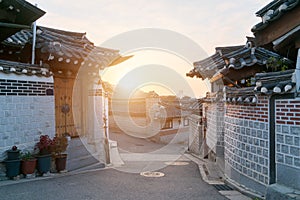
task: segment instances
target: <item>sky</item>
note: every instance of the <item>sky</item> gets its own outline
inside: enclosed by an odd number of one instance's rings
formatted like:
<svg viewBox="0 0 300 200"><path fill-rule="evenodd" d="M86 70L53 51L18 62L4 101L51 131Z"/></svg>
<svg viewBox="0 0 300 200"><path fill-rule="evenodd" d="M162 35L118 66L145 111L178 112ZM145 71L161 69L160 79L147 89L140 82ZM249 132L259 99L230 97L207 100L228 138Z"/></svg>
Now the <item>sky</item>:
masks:
<svg viewBox="0 0 300 200"><path fill-rule="evenodd" d="M38 20L37 24L64 30L79 32L86 32L88 39L98 46L117 49L124 55L135 55L131 61L127 61L102 73L103 78L110 82L116 84L135 68L150 64L161 65L171 68L178 73L180 73L192 89L195 97L203 96L209 87L208 83L203 82L199 79L195 79L185 78L185 73L192 69L192 63L202 59L214 53L215 46L228 46L245 44L246 40L246 36L253 36L250 29L262 19L255 16L255 12L271 1L269 0L212 0L208 1L198 0L154 0L150 1L146 0L89 0L85 1L73 0L53 0L49 1L43 0L27 0L36 5L47 13ZM199 53L199 57L191 48L189 53L194 57L186 58L178 54L178 52L155 50L157 51L142 49L138 51L134 49L130 51L122 49L122 44L118 49L118 44L114 44L110 47L110 41L119 35L134 30L144 29L145 28L166 29L182 35L186 37L202 48L203 52ZM187 89L174 86L171 87L167 84L163 83L167 90L171 90L175 93Z"/></svg>

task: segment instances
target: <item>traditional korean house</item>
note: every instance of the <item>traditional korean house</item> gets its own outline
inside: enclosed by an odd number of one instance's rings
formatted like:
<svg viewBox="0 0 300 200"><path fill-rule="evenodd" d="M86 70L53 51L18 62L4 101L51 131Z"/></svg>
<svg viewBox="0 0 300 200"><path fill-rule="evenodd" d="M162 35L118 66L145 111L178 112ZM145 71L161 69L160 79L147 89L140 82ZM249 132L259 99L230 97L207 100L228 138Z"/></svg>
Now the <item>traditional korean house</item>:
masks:
<svg viewBox="0 0 300 200"><path fill-rule="evenodd" d="M99 70L103 69L108 66L111 62L119 56L118 51L94 46L93 43L86 38L85 33L78 33L60 30L44 27L37 27L36 48L36 55L35 62L42 66L47 66L54 77L55 87L56 123L56 133L60 135L67 133L73 136L78 136L79 127L76 128L73 117L72 107L72 99L74 84L76 77L81 79L86 76L95 77L93 78L99 77ZM33 34L29 28L18 32L5 40L2 45L6 47L8 46L16 50L10 55L6 55L6 59L17 59L23 62L28 62L31 57L31 50ZM67 113L63 112L62 107L70 111ZM80 88L76 87L79 93L83 92ZM16 51L21 52L19 56ZM98 79L94 81L97 83Z"/></svg>
<svg viewBox="0 0 300 200"><path fill-rule="evenodd" d="M246 45L237 47L216 48L216 54L206 59L194 63L194 69L186 75L209 79L212 85L211 91L207 96L204 104L203 115L207 122L206 142L209 149L209 157L215 158L229 182L244 187L270 199L276 199L280 196L284 199L289 199L299 191L299 167L300 150L299 141L300 127L298 90L300 78L297 74L299 66L298 43L299 37L298 28L300 24L299 11L299 1L277 1L272 2L256 13L263 21L252 28L255 38L248 38ZM282 194L284 186L290 188L286 194Z"/></svg>
<svg viewBox="0 0 300 200"><path fill-rule="evenodd" d="M30 96L35 95L34 90L38 88L42 95L51 95L54 99L54 115L55 123L49 122L47 126L54 126L51 132L41 129L34 131L35 136L31 140L36 141L40 134L47 134L51 136L55 136L69 135L73 138L80 136L85 139L86 148L95 149L95 146L100 147L93 151L97 160L101 160L105 162L103 146L98 144L104 144L105 132L103 123L104 111L104 103L107 98L101 84L99 71L113 63L118 63L119 51L95 46L93 43L88 40L85 33L80 33L39 26L30 27L32 22L44 14L44 12L22 0L6 1L0 2L1 9L6 10L11 18L5 19L1 24L4 28L5 26L12 35L3 36L4 40L0 44L0 58L6 64L0 67L0 71L7 73L11 72L20 76L30 76L28 81L32 83L23 83L15 88L21 92L27 92ZM34 84L30 79L35 80L35 76L48 77L52 80L52 86L48 84L51 90L43 91L47 85L41 85L43 81L38 81ZM11 89L16 85L9 85L1 88L1 93L6 95L10 94L23 95L9 90L8 86L13 86ZM19 4L24 5L24 13L19 9ZM74 161L73 169L78 167L78 161ZM19 23L16 25L8 24L9 21ZM24 64L10 64L14 62ZM10 32L11 27L15 32ZM39 112L44 112L41 107ZM14 2L10 6L8 2ZM23 63L33 63L31 65ZM27 16L20 17L22 14ZM29 66L27 70L25 66Z"/></svg>

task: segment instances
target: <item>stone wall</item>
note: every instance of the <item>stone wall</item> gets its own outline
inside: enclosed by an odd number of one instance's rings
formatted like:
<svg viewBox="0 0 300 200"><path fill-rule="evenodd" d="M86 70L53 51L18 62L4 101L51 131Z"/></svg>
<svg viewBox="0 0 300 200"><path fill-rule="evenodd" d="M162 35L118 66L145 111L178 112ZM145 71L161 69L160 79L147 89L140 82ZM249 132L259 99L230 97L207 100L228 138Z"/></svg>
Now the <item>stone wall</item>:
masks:
<svg viewBox="0 0 300 200"><path fill-rule="evenodd" d="M188 138L189 146L189 150L193 153L200 156L200 151L203 141L202 129L202 125L200 125L201 119L203 117L196 115L191 115L189 118L189 140Z"/></svg>
<svg viewBox="0 0 300 200"><path fill-rule="evenodd" d="M225 173L227 176L240 184L259 192L263 194L267 184L269 183L269 134L268 111L268 102L267 97L259 97L256 105L248 104L241 105L237 104L226 104L225 127Z"/></svg>
<svg viewBox="0 0 300 200"><path fill-rule="evenodd" d="M276 100L276 130L275 128L276 136L276 165L277 183L300 189L300 133L300 101L294 100Z"/></svg>
<svg viewBox="0 0 300 200"><path fill-rule="evenodd" d="M0 161L6 160L6 150L11 149L12 146L16 145L21 151L32 151L35 145L38 141L41 134L47 134L54 138L55 132L55 117L53 89L53 81L52 77L47 78L42 77L8 74L0 74L0 103L1 107L0 114ZM0 176L3 176L3 166L0 166Z"/></svg>
<svg viewBox="0 0 300 200"><path fill-rule="evenodd" d="M206 119L207 126L206 135L206 141L210 152L209 157L213 157L212 154L216 156L216 160L220 166L222 170L223 168L224 154L224 103L222 102L216 102L212 103L205 103L204 108L204 115ZM215 158L210 158L213 159Z"/></svg>

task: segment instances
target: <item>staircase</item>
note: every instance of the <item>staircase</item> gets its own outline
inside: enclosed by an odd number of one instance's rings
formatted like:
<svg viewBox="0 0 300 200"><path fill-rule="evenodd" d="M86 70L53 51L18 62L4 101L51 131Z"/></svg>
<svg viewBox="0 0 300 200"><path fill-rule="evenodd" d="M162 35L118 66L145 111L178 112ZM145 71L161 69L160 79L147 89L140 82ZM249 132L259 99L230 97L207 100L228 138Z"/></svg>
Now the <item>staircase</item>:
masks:
<svg viewBox="0 0 300 200"><path fill-rule="evenodd" d="M70 171L80 171L84 170L95 169L104 168L105 166L104 162L102 162L100 158L103 157L101 150L97 149L94 145L87 144L86 139L87 138L83 138L77 137L79 138L72 138L69 142L68 148L67 151L68 155L67 160L67 170Z"/></svg>

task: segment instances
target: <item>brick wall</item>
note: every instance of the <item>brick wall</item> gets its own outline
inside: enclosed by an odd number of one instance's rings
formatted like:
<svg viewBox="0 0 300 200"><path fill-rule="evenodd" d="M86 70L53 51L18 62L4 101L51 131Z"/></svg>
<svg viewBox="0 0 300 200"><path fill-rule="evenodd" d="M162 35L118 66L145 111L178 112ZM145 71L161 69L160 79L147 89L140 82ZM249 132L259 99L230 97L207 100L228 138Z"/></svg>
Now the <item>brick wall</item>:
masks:
<svg viewBox="0 0 300 200"><path fill-rule="evenodd" d="M226 104L225 125L225 173L232 179L249 188L255 188L253 183L249 179L264 186L259 189L254 189L263 192L265 185L267 185L269 181L269 134L268 111L268 100L264 97L259 97L257 105L246 104L242 105L234 104ZM241 178L235 174L241 174L246 178Z"/></svg>
<svg viewBox="0 0 300 200"><path fill-rule="evenodd" d="M0 95L3 96L40 96L53 95L53 83L37 81L18 80L14 80L0 79Z"/></svg>
<svg viewBox="0 0 300 200"><path fill-rule="evenodd" d="M298 100L276 100L276 122L277 124L290 125L300 125L300 101Z"/></svg>
<svg viewBox="0 0 300 200"><path fill-rule="evenodd" d="M46 89L53 89L53 78L41 78L35 77L33 81L29 76L16 76L15 79L6 79L1 76L1 83L0 103L1 107L0 114L0 160L2 161L6 156L6 150L10 149L13 145L17 145L20 150L32 150L36 142L38 141L40 134L47 134L53 137L55 134L55 122L54 99L54 95L46 95ZM24 89L19 88L24 86ZM15 90L21 90L19 91L13 91Z"/></svg>
<svg viewBox="0 0 300 200"><path fill-rule="evenodd" d="M250 120L255 120L263 122L268 122L268 98L266 97L260 97L257 103L258 104L229 104L227 105L226 116L243 119Z"/></svg>

